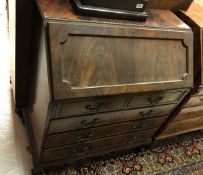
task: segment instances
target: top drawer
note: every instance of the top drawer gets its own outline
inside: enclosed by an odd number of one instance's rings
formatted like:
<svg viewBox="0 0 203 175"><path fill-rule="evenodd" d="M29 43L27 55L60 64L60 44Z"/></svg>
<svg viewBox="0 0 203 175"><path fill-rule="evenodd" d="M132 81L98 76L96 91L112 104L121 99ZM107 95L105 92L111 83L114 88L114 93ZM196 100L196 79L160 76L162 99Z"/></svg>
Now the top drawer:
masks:
<svg viewBox="0 0 203 175"><path fill-rule="evenodd" d="M91 98L87 98L79 100L66 100L61 102L57 102L55 105L55 112L52 112L53 118L58 118L72 116L77 115L92 114L96 113L114 111L132 108L136 108L143 107L159 105L174 103L177 103L180 98L181 100L181 98L186 91L186 89L182 89L184 90L175 90L160 92L155 92L150 94L134 95L128 95L114 96Z"/></svg>
<svg viewBox="0 0 203 175"><path fill-rule="evenodd" d="M53 92L54 100L61 99L107 95L141 92L145 92L179 88L192 87L193 83L193 57L192 42L193 38L191 30L173 30L160 28L155 30L148 27L142 28L135 25L130 27L115 25L72 23L68 22L64 23L57 22L51 23L48 24L49 30L51 65L51 74L53 85Z"/></svg>
<svg viewBox="0 0 203 175"><path fill-rule="evenodd" d="M143 96L134 96L128 105L128 108L142 107L147 106L151 106L165 104L174 103L178 102L180 98L181 98L185 91L181 90L178 90L174 91L167 91L154 94L151 94Z"/></svg>
<svg viewBox="0 0 203 175"><path fill-rule="evenodd" d="M76 115L92 114L95 113L113 111L118 110L122 110L127 102L128 98L124 96L120 97L116 97L96 98L90 98L78 100L66 101L58 103L55 105L56 111L55 109L54 117L58 118L59 117L64 117Z"/></svg>

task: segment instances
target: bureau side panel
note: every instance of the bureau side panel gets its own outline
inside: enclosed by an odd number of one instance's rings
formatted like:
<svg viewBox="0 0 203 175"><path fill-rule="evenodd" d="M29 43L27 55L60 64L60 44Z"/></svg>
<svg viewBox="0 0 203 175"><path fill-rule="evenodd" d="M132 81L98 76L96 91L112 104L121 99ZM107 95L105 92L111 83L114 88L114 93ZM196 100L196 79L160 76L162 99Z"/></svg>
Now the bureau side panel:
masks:
<svg viewBox="0 0 203 175"><path fill-rule="evenodd" d="M40 153L43 140L43 137L46 125L46 121L48 110L50 98L51 97L50 92L49 86L48 65L47 53L46 42L46 30L45 32L46 27L41 18L39 14L36 14L36 23L35 34L34 32L35 38L33 48L33 67L34 67L31 78L31 82L30 103L30 119L33 131L32 131L36 145L32 145L37 148L38 157Z"/></svg>

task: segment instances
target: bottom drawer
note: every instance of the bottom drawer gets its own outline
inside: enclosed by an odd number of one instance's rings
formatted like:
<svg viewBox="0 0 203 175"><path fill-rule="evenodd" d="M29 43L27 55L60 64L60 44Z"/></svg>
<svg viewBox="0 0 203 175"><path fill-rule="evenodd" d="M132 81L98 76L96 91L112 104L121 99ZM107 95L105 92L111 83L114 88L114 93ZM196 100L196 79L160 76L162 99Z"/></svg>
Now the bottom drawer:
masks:
<svg viewBox="0 0 203 175"><path fill-rule="evenodd" d="M163 139L174 136L190 132L203 129L203 117L197 117L199 118L195 118L182 121L169 124L168 126L161 135L157 138L156 139L156 140Z"/></svg>
<svg viewBox="0 0 203 175"><path fill-rule="evenodd" d="M118 148L123 149L128 148L130 144L132 148L133 147L134 147L139 143L144 143L150 139L156 130L157 129L150 129L148 130L136 132L129 134L125 134L117 136L109 137L101 139L97 139L92 141L80 143L64 147L60 147L51 149L45 149L43 152L43 161L48 161L67 158L70 160L75 160L88 157L93 155L100 154L100 156L102 152L106 152L106 150L118 150Z"/></svg>

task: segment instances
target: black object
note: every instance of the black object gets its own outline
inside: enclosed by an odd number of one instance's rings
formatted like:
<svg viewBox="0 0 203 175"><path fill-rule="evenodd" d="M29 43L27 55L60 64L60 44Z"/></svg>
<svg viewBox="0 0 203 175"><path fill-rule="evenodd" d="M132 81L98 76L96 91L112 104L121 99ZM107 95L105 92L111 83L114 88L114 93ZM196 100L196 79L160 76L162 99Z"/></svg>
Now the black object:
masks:
<svg viewBox="0 0 203 175"><path fill-rule="evenodd" d="M33 7L34 1L32 0L16 0L16 38L15 43L16 41L15 48L16 52L15 53L15 58L11 57L10 61L11 77L11 81L16 110L20 110L21 109L29 103L28 95L29 93L29 87L31 64L31 55L32 33L32 29L34 30L32 26L33 20Z"/></svg>
<svg viewBox="0 0 203 175"><path fill-rule="evenodd" d="M102 7L90 6L91 5L81 4L83 3L79 0L71 0L72 5L74 9L78 14L90 16L104 17L111 18L127 19L139 21L144 21L146 20L148 16L146 12L142 11L142 12L137 11L133 11L118 9L114 9Z"/></svg>
<svg viewBox="0 0 203 175"><path fill-rule="evenodd" d="M82 4L88 5L96 7L101 7L113 9L129 10L132 11L143 12L145 8L148 1L149 0L80 0Z"/></svg>

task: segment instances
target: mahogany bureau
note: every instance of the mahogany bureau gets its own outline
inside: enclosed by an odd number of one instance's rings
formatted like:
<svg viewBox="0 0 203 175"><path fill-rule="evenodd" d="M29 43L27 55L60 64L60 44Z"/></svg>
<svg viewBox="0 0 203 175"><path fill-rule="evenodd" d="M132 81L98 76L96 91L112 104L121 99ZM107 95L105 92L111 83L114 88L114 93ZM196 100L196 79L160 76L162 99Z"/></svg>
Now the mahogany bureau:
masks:
<svg viewBox="0 0 203 175"><path fill-rule="evenodd" d="M181 11L179 15L179 17L187 23L192 29L194 33L194 81L195 85L194 88L191 92L187 103L183 105L179 113L176 113L178 114L174 116L174 118L158 137L156 139L158 140L163 139L174 136L194 131L202 130L203 128L203 6L196 3L193 3L189 8L187 11Z"/></svg>
<svg viewBox="0 0 203 175"><path fill-rule="evenodd" d="M31 77L32 85L30 96L30 106L24 110L26 121L31 139L35 170L32 174L40 174L40 170L52 165L75 162L89 157L98 156L115 151L127 149L151 143L154 135L163 123L167 121L170 115L193 86L193 34L190 28L170 11L158 10L149 10L149 19L145 22L140 22L80 16L74 14L67 0L38 0L34 22L35 30L33 34L33 73Z"/></svg>

